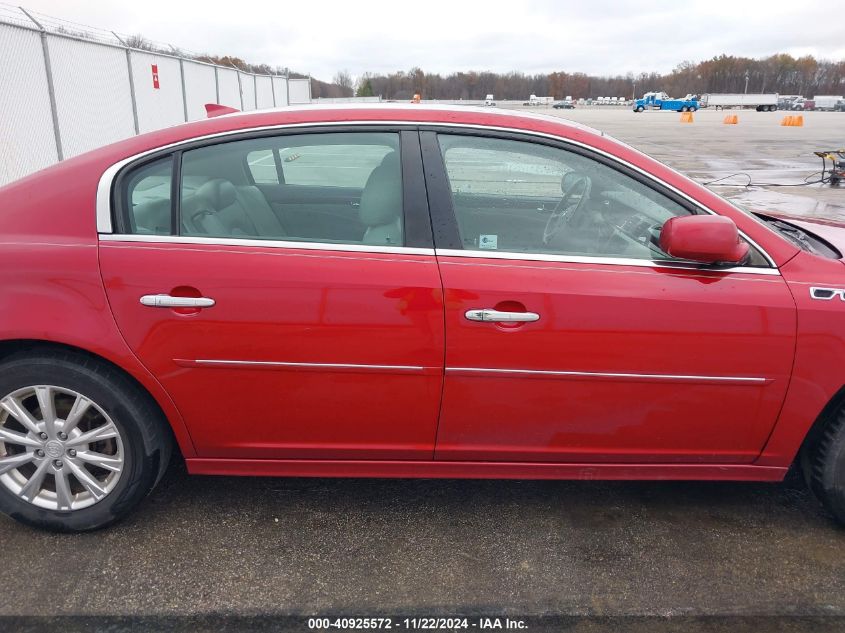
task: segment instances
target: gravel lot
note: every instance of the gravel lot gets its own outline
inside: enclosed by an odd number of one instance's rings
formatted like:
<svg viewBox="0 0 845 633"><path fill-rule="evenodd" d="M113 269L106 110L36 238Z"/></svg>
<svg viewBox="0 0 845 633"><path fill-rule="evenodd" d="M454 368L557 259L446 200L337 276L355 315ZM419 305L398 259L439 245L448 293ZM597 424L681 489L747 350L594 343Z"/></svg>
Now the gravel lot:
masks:
<svg viewBox="0 0 845 633"><path fill-rule="evenodd" d="M845 530L835 526L794 476L783 484L389 480L328 480L189 477L176 462L154 494L122 524L98 533L77 536L55 535L31 530L0 516L2 551L0 616L135 615L154 619L110 621L109 630L147 628L151 630L229 630L222 616L337 614L591 615L611 617L599 623L578 619L548 624L549 628L588 631L624 625L629 630L838 630L845 615ZM845 113L806 113L804 128L779 127L780 113L741 112L739 126L721 125L723 113L696 113L693 125L679 123L677 115L610 108L553 112L600 128L704 182L742 170L758 182L797 182L820 167L811 150L845 146ZM811 187L718 188L720 192L746 205L845 219L845 188ZM94 630L88 619L0 619L0 630ZM237 620L245 629L282 630L275 620ZM614 616L661 616L656 620L620 620ZM292 629L306 630L304 620L287 621ZM701 616L746 616L738 619L709 619ZM187 625L182 615L205 617Z"/></svg>

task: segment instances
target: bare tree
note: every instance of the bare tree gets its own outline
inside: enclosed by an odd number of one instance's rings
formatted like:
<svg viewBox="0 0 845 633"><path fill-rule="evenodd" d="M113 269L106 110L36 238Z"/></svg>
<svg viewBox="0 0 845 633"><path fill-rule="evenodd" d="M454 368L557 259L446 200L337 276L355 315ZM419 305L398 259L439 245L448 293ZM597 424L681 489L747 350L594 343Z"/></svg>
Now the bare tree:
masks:
<svg viewBox="0 0 845 633"><path fill-rule="evenodd" d="M340 88L342 92L342 96L346 96L350 97L353 96L355 83L349 71L344 69L337 72L333 79L333 83Z"/></svg>

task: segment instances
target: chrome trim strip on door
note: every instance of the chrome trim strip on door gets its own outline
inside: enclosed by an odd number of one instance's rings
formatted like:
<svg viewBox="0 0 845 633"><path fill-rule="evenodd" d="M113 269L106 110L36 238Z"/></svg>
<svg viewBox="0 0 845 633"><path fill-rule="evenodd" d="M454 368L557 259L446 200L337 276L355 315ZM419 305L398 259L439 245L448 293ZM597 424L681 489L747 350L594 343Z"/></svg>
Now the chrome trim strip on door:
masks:
<svg viewBox="0 0 845 633"><path fill-rule="evenodd" d="M227 359L196 359L192 360L174 359L177 364L185 366L228 367L257 368L304 369L351 370L385 371L394 372L423 372L429 368L422 366L336 363L293 362L271 361L258 361Z"/></svg>
<svg viewBox="0 0 845 633"><path fill-rule="evenodd" d="M144 151L115 163L105 170L98 183L96 209L96 220L98 233L112 234L111 207L111 190L114 178L119 170L128 164L147 155L204 140L254 132L303 128L315 128L362 125L391 126L399 125L441 127L472 130L509 132L549 139L561 143L574 145L603 156L615 163L633 170L663 187L672 191L706 213L713 215L717 214L689 195L641 168L623 161L613 154L585 143L561 136L547 133L502 126L424 121L351 120L347 121L291 123L232 130L194 137ZM777 270L775 262L761 246L740 230L740 235L751 245L761 252L771 266ZM647 158L647 154L613 137L613 140ZM688 178L670 166L661 163L664 167L681 176ZM564 120L562 124L574 127L586 127ZM749 215L750 219L764 227L766 226ZM604 136L601 131L587 128L591 131ZM143 236L155 238L163 236Z"/></svg>
<svg viewBox="0 0 845 633"><path fill-rule="evenodd" d="M466 367L447 367L444 371L448 374L484 375L492 374L534 377L567 377L584 378L695 382L713 382L733 384L753 384L762 385L772 382L772 379L757 377L746 377L634 373L515 369ZM173 359L177 365L189 367L223 367L334 370L352 370L423 373L429 371L440 371L438 367L402 365L298 362L240 360L236 359Z"/></svg>
<svg viewBox="0 0 845 633"><path fill-rule="evenodd" d="M663 260L652 260L625 258L558 255L485 250L435 249L436 256L471 258L535 261L590 264L600 264L657 268L666 268L696 272L743 273L761 275L780 276L779 269L741 266L721 267L710 267L688 263Z"/></svg>
<svg viewBox="0 0 845 633"><path fill-rule="evenodd" d="M108 234L99 234L100 241L121 242L162 243L204 245L263 247L310 250L401 254L408 255L435 255L434 249L410 247L395 247L387 246L295 241L255 239L153 235Z"/></svg>
<svg viewBox="0 0 845 633"><path fill-rule="evenodd" d="M705 382L713 382L735 384L765 384L773 381L771 379L759 377L709 376L701 375L682 375L635 373L599 372L516 369L465 367L446 367L446 373L453 374L481 375L492 374L521 376L552 377L596 378L617 379L628 379L656 381Z"/></svg>

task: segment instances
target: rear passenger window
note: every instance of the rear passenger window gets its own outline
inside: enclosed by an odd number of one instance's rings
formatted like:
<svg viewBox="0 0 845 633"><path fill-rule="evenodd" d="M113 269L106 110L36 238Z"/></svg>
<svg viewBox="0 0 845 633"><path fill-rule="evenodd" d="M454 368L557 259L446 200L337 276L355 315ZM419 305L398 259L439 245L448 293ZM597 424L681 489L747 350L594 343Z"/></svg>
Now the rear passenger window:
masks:
<svg viewBox="0 0 845 633"><path fill-rule="evenodd" d="M171 203L172 157L167 157L145 165L132 172L124 189L125 193L124 207L128 210L128 232L136 234L151 234L166 235L171 233Z"/></svg>
<svg viewBox="0 0 845 633"><path fill-rule="evenodd" d="M335 144L303 145L285 144L278 149L285 184L319 187L350 188L363 188L373 170L383 162L386 156L399 148L386 145ZM294 141L299 139L287 138Z"/></svg>
<svg viewBox="0 0 845 633"><path fill-rule="evenodd" d="M390 246L404 245L399 134L374 132L287 135L229 142L187 151L182 154L181 175L180 231L185 236L237 238Z"/></svg>
<svg viewBox="0 0 845 633"><path fill-rule="evenodd" d="M267 184L278 184L280 183L273 150L258 150L247 153L247 163L253 179L256 184L262 183Z"/></svg>

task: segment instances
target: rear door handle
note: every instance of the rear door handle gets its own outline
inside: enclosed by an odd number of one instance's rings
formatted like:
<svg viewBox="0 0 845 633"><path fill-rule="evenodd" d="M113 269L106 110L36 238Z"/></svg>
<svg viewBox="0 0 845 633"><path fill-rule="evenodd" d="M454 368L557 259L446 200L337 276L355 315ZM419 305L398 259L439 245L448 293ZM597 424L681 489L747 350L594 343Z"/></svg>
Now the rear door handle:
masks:
<svg viewBox="0 0 845 633"><path fill-rule="evenodd" d="M215 299L204 297L188 297L174 296L166 294L155 294L153 295L145 295L140 298L140 304L151 307L176 308L205 308L215 306Z"/></svg>
<svg viewBox="0 0 845 633"><path fill-rule="evenodd" d="M500 311L492 309L472 309L465 312L465 318L472 321L493 322L533 322L539 320L539 314L531 312L514 312Z"/></svg>

